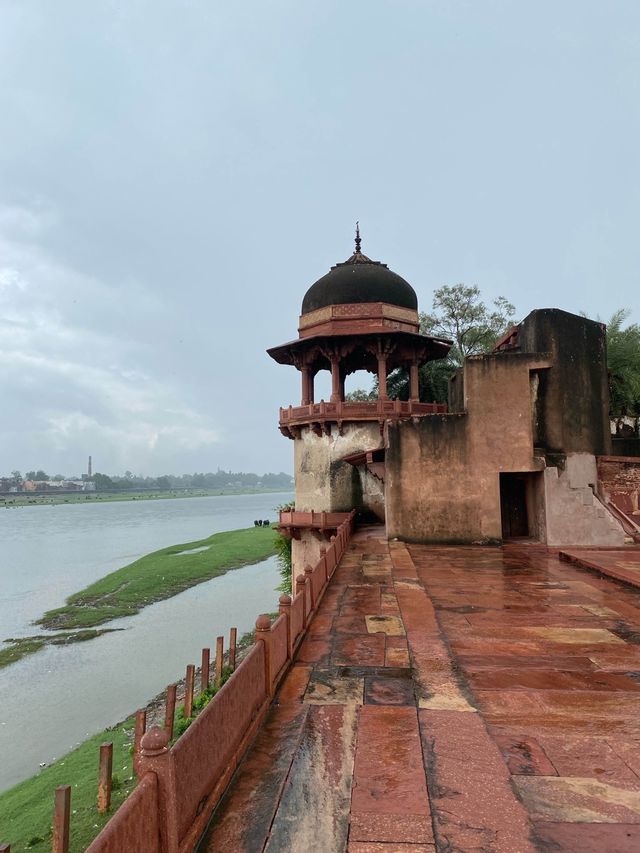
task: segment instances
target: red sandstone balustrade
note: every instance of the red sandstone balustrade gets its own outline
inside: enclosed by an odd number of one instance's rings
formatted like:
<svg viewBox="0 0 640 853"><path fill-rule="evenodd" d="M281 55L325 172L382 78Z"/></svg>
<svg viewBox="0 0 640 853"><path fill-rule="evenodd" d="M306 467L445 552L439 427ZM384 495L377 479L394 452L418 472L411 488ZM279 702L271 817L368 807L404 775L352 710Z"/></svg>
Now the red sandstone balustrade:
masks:
<svg viewBox="0 0 640 853"><path fill-rule="evenodd" d="M289 661L288 656L288 624L286 615L281 614L275 621L271 627L271 648L272 690L274 692L285 673Z"/></svg>
<svg viewBox="0 0 640 853"><path fill-rule="evenodd" d="M292 598L290 613L290 629L292 656L297 649L298 641L302 636L305 626L304 597L304 593L298 593Z"/></svg>
<svg viewBox="0 0 640 853"><path fill-rule="evenodd" d="M308 623L319 603L354 527L355 512L351 511L339 526L337 535L315 566L297 580L295 597L283 596L280 603L285 608L273 624L267 616L259 617L256 624L256 643L229 679L170 750L168 728L154 727L141 738L138 765L141 782L89 848L90 853L120 853L124 850L135 850L140 853L185 853L192 850L268 710L271 696L287 670L304 635Z"/></svg>
<svg viewBox="0 0 640 853"><path fill-rule="evenodd" d="M244 751L248 734L261 719L268 706L268 691L265 676L264 650L261 643L257 643L242 662L234 674L173 746L171 750L175 764L177 821L180 849L194 843L206 824L202 817L204 811L208 814L228 783Z"/></svg>
<svg viewBox="0 0 640 853"><path fill-rule="evenodd" d="M330 512L280 511L279 516L279 525L283 527L298 527L324 529L332 529L337 528L349 519L349 513L339 512Z"/></svg>
<svg viewBox="0 0 640 853"><path fill-rule="evenodd" d="M158 779L155 773L146 773L135 789L118 810L115 817L110 820L100 834L87 849L87 853L121 853L134 850L138 853L161 853L162 849L160 840Z"/></svg>
<svg viewBox="0 0 640 853"><path fill-rule="evenodd" d="M424 403L415 401L383 400L378 399L374 401L321 402L300 406L280 407L280 424L285 425L294 423L351 420L375 420L398 417L418 416L447 413L448 409L447 404L433 403Z"/></svg>

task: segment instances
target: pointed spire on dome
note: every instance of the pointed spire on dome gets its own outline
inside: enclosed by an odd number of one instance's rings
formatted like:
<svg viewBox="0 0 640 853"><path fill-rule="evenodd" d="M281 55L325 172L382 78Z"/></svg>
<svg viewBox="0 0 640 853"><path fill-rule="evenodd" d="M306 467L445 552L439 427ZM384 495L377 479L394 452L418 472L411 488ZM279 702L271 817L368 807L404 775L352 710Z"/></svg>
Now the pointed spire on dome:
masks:
<svg viewBox="0 0 640 853"><path fill-rule="evenodd" d="M359 228L359 221L356 221L355 251L344 263L346 264L367 263L380 263L373 261L361 252L361 238Z"/></svg>

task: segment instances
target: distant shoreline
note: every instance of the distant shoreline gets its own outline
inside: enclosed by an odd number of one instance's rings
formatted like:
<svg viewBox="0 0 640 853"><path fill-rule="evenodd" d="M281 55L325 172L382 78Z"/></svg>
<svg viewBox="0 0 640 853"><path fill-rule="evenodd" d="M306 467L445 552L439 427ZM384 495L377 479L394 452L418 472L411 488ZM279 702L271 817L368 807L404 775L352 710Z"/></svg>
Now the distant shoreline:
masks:
<svg viewBox="0 0 640 853"><path fill-rule="evenodd" d="M220 489L187 488L183 489L155 490L110 490L90 492L66 492L62 494L42 493L6 493L0 495L0 508L18 508L28 506L62 505L75 503L84 504L103 502L140 500L140 501L191 498L195 497L244 495L255 494L271 494L292 491L292 489L280 488L232 488Z"/></svg>

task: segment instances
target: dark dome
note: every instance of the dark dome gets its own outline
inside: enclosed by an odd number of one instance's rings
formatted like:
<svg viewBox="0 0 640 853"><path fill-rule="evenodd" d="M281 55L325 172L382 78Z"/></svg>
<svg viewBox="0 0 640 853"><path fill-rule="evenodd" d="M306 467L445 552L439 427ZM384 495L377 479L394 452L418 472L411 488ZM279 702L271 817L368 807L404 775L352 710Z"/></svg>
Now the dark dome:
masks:
<svg viewBox="0 0 640 853"><path fill-rule="evenodd" d="M416 293L408 282L392 271L383 263L373 261L357 252L345 262L335 265L331 270L312 285L305 295L302 304L302 315L330 305L356 303L381 302L415 310L418 306Z"/></svg>

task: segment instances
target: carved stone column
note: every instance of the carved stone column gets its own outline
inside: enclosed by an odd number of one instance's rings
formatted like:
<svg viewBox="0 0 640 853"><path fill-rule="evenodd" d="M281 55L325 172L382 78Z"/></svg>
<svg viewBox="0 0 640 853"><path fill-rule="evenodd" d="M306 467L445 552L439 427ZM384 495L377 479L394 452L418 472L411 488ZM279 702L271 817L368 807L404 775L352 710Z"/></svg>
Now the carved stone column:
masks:
<svg viewBox="0 0 640 853"><path fill-rule="evenodd" d="M410 366L410 394L409 399L413 402L419 402L419 370L417 361L414 361Z"/></svg>
<svg viewBox="0 0 640 853"><path fill-rule="evenodd" d="M386 353L378 352L378 383L379 387L378 398L382 400L388 400L387 385L387 360Z"/></svg>
<svg viewBox="0 0 640 853"><path fill-rule="evenodd" d="M340 402L341 398L340 393L340 363L337 356L331 356L332 391L330 398L331 402Z"/></svg>

